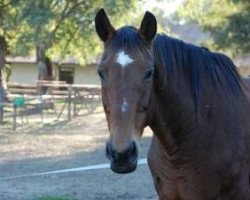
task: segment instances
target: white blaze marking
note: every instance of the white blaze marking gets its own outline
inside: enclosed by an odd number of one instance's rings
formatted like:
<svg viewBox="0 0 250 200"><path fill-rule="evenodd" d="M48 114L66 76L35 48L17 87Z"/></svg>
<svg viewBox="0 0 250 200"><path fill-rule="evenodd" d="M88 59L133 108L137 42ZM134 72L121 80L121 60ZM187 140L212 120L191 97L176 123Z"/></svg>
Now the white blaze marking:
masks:
<svg viewBox="0 0 250 200"><path fill-rule="evenodd" d="M128 104L126 100L126 97L125 99L124 97L123 102L121 109L122 112L126 112L128 109Z"/></svg>
<svg viewBox="0 0 250 200"><path fill-rule="evenodd" d="M122 51L118 53L117 56L116 62L120 64L121 66L125 68L127 65L133 62L133 59L128 55L124 53L126 52Z"/></svg>

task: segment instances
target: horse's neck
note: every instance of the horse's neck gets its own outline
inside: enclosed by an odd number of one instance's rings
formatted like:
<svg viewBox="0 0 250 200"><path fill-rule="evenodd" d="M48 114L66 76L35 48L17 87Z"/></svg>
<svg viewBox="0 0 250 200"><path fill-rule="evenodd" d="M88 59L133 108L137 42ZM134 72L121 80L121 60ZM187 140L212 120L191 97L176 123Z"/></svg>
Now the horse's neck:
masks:
<svg viewBox="0 0 250 200"><path fill-rule="evenodd" d="M183 85L179 82L178 84L173 83L166 88L162 88L158 89L155 87L152 92L151 103L150 118L149 125L160 142L165 148L169 155L177 151L179 147L178 147L182 139L184 139L185 135L192 131L195 127L196 119L194 104L191 96L189 93L190 91Z"/></svg>
<svg viewBox="0 0 250 200"><path fill-rule="evenodd" d="M202 93L200 99L199 110L197 115L193 98L190 93L190 89L186 85L185 81L181 82L182 78L180 77L175 83L174 80L169 81L166 87L159 88L155 87L152 91L150 117L149 124L159 142L163 145L166 150L168 156L176 153L182 157L185 157L197 155L197 156L206 149L210 148L210 146L216 146L215 150L220 151L232 147L229 145L238 145L235 138L240 137L244 137L245 132L249 132L249 127L246 122L250 116L250 106L239 101L235 101L235 104L231 104L223 98L219 99L212 91L208 84ZM223 145L218 141L228 141L228 145ZM245 79L247 83L250 92L250 81Z"/></svg>

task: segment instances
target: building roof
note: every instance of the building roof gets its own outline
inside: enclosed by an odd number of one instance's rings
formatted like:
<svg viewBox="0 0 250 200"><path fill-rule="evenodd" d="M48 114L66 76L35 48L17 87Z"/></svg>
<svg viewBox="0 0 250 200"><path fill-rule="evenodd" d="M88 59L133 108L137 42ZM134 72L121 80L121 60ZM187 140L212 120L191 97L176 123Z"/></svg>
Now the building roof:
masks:
<svg viewBox="0 0 250 200"><path fill-rule="evenodd" d="M7 57L6 60L7 63L36 63L36 61L35 57L23 57L17 56L19 57Z"/></svg>
<svg viewBox="0 0 250 200"><path fill-rule="evenodd" d="M32 64L37 62L35 57L24 57L18 56L16 57L7 57L6 60L7 63L28 63ZM62 60L60 59L52 59L52 63L57 64L67 64L78 65L79 63L76 59L72 58L66 58Z"/></svg>

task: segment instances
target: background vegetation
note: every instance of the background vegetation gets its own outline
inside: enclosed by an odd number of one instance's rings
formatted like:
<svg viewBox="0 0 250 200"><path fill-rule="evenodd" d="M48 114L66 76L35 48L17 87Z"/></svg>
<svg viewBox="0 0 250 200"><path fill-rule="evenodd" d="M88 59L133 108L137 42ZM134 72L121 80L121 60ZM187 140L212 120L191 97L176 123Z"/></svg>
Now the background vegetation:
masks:
<svg viewBox="0 0 250 200"><path fill-rule="evenodd" d="M242 0L188 0L178 9L178 16L177 20L181 21L185 23L198 23L202 30L210 32L212 37L207 43L209 45L213 48L229 53L234 56L244 55L250 53L250 1Z"/></svg>

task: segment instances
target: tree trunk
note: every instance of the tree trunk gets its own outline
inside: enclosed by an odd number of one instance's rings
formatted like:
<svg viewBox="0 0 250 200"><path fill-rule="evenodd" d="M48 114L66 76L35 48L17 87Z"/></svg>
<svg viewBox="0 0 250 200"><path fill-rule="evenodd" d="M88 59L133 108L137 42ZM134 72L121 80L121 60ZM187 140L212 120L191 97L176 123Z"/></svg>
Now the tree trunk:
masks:
<svg viewBox="0 0 250 200"><path fill-rule="evenodd" d="M0 70L0 124L4 123L3 122L4 108L3 104L5 99L5 93L3 84L3 80L2 73L3 75L2 71L2 67Z"/></svg>
<svg viewBox="0 0 250 200"><path fill-rule="evenodd" d="M38 71L38 94L45 94L47 90L47 87L43 86L42 86L41 82L44 80L52 80L52 64L49 58L45 55L45 51L42 47L42 45L37 45L37 53Z"/></svg>
<svg viewBox="0 0 250 200"><path fill-rule="evenodd" d="M3 69L6 61L7 45L6 41L4 37L5 36L0 36L0 123L3 123L4 112L3 105L4 101L5 103L6 96L6 92L7 88L4 86L7 84L4 84Z"/></svg>

